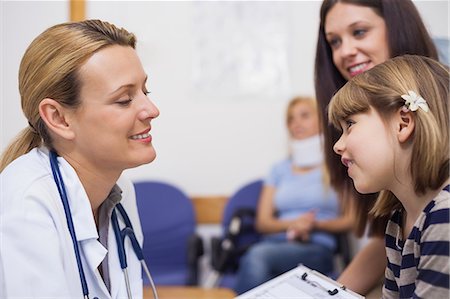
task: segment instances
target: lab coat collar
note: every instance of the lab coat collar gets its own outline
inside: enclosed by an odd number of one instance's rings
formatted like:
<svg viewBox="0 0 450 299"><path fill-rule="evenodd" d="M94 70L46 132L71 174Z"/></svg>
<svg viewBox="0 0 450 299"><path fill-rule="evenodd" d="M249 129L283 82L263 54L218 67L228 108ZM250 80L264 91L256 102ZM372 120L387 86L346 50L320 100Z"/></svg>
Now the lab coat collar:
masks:
<svg viewBox="0 0 450 299"><path fill-rule="evenodd" d="M100 282L102 279L97 269L100 264L105 258L106 254L117 256L117 251L114 233L110 224L108 230L108 244L115 244L109 247L110 253L98 240L99 236L88 197L74 168L62 157L58 157L59 168L65 185L77 239L83 252L82 258L90 268L86 270L86 275L91 275L95 276L103 293L101 297L108 298L116 298L123 290L120 282L123 278L118 259L109 259L111 286L111 297L108 291L105 284ZM116 184L111 191L107 199L111 201L114 206L120 201L122 191ZM50 173L51 173L49 159L48 160L49 153L47 148L40 148L41 153L43 153L48 164ZM61 210L63 208L61 203Z"/></svg>
<svg viewBox="0 0 450 299"><path fill-rule="evenodd" d="M78 242L90 239L98 239L98 234L90 202L83 186L76 172L70 164L62 157L58 157L58 161L60 166L60 170L63 178L70 207L75 230Z"/></svg>
<svg viewBox="0 0 450 299"><path fill-rule="evenodd" d="M91 271L95 273L98 267L105 257L107 253L107 249L98 241L99 237L90 202L83 186L74 168L62 157L57 157L61 174L63 178L67 194L77 240L81 246L84 253L84 256Z"/></svg>
<svg viewBox="0 0 450 299"><path fill-rule="evenodd" d="M90 239L98 239L98 235L94 218L92 212L90 202L82 184L74 168L62 157L58 156L57 158L60 170L65 187L77 239L79 241ZM51 166L49 160L49 148L43 146L38 149L38 152L45 161L49 168L50 175L52 175ZM62 212L64 213L63 207L61 203Z"/></svg>

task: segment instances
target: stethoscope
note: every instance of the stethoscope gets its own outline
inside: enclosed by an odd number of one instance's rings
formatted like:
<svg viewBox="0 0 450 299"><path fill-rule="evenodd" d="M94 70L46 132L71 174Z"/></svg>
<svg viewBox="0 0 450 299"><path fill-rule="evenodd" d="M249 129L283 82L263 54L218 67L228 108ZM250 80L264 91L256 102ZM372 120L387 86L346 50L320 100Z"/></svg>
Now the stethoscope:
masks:
<svg viewBox="0 0 450 299"><path fill-rule="evenodd" d="M127 291L128 299L132 299L130 283L127 268L127 261L125 247L125 238L128 237L132 245L133 249L143 268L150 282L154 298L158 299L157 291L145 261L142 250L138 242L130 220L123 206L119 202L112 211L111 220L117 244L120 264L124 274L126 287ZM57 186L64 209L69 231L71 236L75 253L84 298L89 299L89 292L87 283L81 260L80 252L77 240L67 195L65 187L57 160L57 155L55 151L50 151L49 156L50 163L54 179ZM116 210L119 212L126 226L121 230L119 226Z"/></svg>

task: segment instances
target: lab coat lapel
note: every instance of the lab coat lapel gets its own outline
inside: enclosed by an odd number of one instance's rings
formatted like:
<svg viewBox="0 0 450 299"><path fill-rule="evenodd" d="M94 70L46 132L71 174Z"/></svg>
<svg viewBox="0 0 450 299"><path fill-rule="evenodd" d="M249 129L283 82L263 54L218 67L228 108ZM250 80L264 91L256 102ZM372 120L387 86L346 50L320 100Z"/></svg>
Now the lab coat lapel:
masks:
<svg viewBox="0 0 450 299"><path fill-rule="evenodd" d="M98 241L99 236L97 230L90 203L87 195L74 169L63 158L58 157L62 176L65 184L77 240L81 244L80 248L82 257L89 269L84 269L88 281L88 277L97 281L96 285L100 287L100 290L91 290L92 294L101 292L100 298L110 298L110 295L98 271L98 267L105 257L107 253L107 249ZM90 290L94 286L89 286Z"/></svg>
<svg viewBox="0 0 450 299"><path fill-rule="evenodd" d="M111 224L108 230L108 249L109 253L108 264L110 270L111 294L112 298L126 297L126 289L123 271L121 268L118 252L117 241ZM119 227L123 227L123 224L119 216L118 219Z"/></svg>

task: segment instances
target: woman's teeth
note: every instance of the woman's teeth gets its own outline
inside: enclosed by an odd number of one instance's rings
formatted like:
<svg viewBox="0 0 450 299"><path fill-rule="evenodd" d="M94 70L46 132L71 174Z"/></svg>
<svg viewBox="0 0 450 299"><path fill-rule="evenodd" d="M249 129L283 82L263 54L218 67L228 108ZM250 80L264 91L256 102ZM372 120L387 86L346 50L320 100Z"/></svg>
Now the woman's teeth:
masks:
<svg viewBox="0 0 450 299"><path fill-rule="evenodd" d="M144 134L140 134L131 136L131 139L135 140L148 138L150 135L150 133L146 133Z"/></svg>
<svg viewBox="0 0 450 299"><path fill-rule="evenodd" d="M362 71L367 67L368 63L361 63L363 64L359 64L350 68L349 69L349 70L351 73L360 72Z"/></svg>

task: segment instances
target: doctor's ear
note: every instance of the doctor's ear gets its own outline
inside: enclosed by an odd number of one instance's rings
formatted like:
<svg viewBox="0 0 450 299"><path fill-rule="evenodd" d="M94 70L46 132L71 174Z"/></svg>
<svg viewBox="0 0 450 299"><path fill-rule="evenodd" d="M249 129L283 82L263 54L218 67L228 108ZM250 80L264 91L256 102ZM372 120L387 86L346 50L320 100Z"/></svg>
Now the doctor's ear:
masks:
<svg viewBox="0 0 450 299"><path fill-rule="evenodd" d="M67 121L68 113L66 108L65 108L55 100L49 98L45 98L40 102L39 107L39 112L40 116L45 123L47 127L53 134L69 140L73 139L75 135L71 129Z"/></svg>
<svg viewBox="0 0 450 299"><path fill-rule="evenodd" d="M397 136L400 143L406 142L412 134L414 130L415 126L415 121L413 115L414 112L412 112L406 108L404 107L403 107L398 110L396 114L397 126Z"/></svg>

